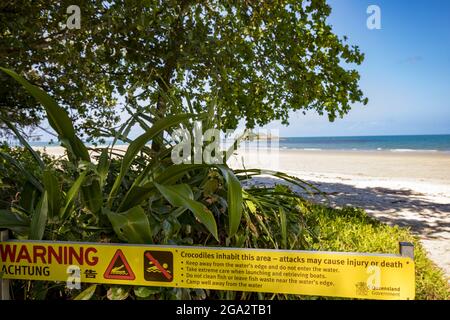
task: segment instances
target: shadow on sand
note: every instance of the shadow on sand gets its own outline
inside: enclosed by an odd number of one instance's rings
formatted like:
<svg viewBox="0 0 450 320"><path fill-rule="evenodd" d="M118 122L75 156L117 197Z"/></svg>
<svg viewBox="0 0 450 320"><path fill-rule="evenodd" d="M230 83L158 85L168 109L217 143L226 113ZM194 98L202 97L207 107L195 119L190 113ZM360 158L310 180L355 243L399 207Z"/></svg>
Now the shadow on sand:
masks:
<svg viewBox="0 0 450 320"><path fill-rule="evenodd" d="M372 188L358 188L349 184L308 181L314 185L327 195L327 199L317 193L312 195L307 193L297 186L293 186L293 190L305 197L316 202L327 204L333 207L353 206L365 209L370 215L387 224L408 227L415 233L421 236L429 239L450 240L450 204L444 204L432 201L423 194L410 190L398 190L378 187ZM288 184L284 181L269 177L258 177L253 179L252 185L272 185L281 183Z"/></svg>

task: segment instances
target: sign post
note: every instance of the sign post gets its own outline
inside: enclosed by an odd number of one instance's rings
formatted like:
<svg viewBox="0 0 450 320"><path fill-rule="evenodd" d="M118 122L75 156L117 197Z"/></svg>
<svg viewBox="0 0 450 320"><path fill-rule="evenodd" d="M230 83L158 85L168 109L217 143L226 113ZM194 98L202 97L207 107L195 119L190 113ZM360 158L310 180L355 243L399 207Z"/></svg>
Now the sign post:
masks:
<svg viewBox="0 0 450 320"><path fill-rule="evenodd" d="M0 281L0 300L10 300L9 289L9 280L3 278L3 274L1 270L0 271L0 276L1 274ZM4 242L8 240L9 235L9 231L7 230L0 230L0 242Z"/></svg>
<svg viewBox="0 0 450 320"><path fill-rule="evenodd" d="M366 253L255 249L239 248L149 245L90 243L69 242L22 241L9 240L0 242L0 269L3 273L3 279L14 279L56 281L66 281L71 275L68 270L78 270L78 281L88 283L209 289L340 297L387 300L414 299L415 293L415 277L413 245L409 243L400 243L400 254L378 254Z"/></svg>
<svg viewBox="0 0 450 320"><path fill-rule="evenodd" d="M414 246L412 243L408 242L399 242L399 247L400 255L402 256L412 258L410 259L414 260Z"/></svg>

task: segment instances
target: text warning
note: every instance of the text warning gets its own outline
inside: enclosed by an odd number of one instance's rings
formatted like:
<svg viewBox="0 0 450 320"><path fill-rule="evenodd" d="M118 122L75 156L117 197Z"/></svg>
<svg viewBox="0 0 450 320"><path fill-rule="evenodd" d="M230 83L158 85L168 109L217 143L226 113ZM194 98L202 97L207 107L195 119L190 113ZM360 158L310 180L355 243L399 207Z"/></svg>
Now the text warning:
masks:
<svg viewBox="0 0 450 320"><path fill-rule="evenodd" d="M69 266L75 265L80 268L80 282L148 286L158 286L277 293L374 299L414 299L415 291L414 261L408 257L396 255L277 250L191 247L171 246L159 246L55 242L8 241L0 243L0 272L5 279L18 279L60 281L66 281L68 277L67 270Z"/></svg>

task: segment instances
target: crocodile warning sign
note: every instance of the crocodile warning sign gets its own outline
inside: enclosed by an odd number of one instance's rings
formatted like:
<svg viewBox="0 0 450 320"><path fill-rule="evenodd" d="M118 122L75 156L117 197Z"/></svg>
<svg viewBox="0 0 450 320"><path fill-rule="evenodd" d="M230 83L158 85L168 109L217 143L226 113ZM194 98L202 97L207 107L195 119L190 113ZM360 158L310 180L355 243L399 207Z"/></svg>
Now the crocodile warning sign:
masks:
<svg viewBox="0 0 450 320"><path fill-rule="evenodd" d="M120 249L118 249L115 254L106 270L104 274L104 278L107 279L133 280L135 279L135 275L132 270L129 264L124 255Z"/></svg>
<svg viewBox="0 0 450 320"><path fill-rule="evenodd" d="M278 250L169 246L53 242L8 241L0 243L0 271L5 279L20 279L58 281L66 281L69 276L68 270L74 266L80 269L80 282L149 286L157 286L278 293L346 297L373 299L415 299L414 260L408 257L390 254L379 254Z"/></svg>

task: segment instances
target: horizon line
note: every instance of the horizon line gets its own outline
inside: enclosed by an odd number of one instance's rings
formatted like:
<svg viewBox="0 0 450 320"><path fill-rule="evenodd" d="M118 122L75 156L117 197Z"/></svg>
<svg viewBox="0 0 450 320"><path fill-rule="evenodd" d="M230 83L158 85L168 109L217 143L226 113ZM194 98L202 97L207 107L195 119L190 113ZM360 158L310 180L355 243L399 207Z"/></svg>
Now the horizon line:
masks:
<svg viewBox="0 0 450 320"><path fill-rule="evenodd" d="M443 136L450 135L450 133L434 133L432 134L386 134L382 135L378 134L356 135L333 135L313 136L303 136L305 135L299 136L278 136L281 138L324 138L345 137L390 137L411 136Z"/></svg>

